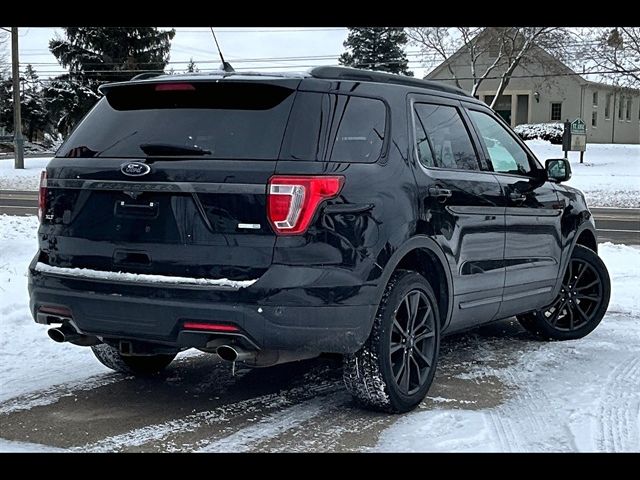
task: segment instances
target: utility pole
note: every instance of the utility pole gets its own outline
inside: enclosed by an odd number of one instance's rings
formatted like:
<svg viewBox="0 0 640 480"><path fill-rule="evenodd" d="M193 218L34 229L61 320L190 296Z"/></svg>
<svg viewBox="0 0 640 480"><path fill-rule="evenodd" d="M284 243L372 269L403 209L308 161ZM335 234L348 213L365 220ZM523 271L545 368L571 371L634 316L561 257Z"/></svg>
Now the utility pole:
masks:
<svg viewBox="0 0 640 480"><path fill-rule="evenodd" d="M12 77L13 95L14 117L14 153L15 151L14 166L15 169L24 169L24 139L22 135L21 112L20 87L19 68L18 30L18 27L12 27L11 32L12 58Z"/></svg>

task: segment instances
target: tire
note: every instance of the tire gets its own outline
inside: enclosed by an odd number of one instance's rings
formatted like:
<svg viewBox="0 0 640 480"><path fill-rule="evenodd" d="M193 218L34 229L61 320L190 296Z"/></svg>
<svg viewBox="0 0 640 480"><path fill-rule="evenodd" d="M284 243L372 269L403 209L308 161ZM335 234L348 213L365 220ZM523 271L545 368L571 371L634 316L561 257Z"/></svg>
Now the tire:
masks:
<svg viewBox="0 0 640 480"><path fill-rule="evenodd" d="M177 354L160 354L140 356L134 356L122 355L117 348L107 344L102 343L91 347L94 354L99 361L107 367L117 372L142 376L147 376L155 374L161 371L169 365Z"/></svg>
<svg viewBox="0 0 640 480"><path fill-rule="evenodd" d="M372 410L399 413L414 409L426 396L435 375L440 341L440 318L434 293L427 280L418 273L402 270L393 274L386 288L377 312L369 338L356 353L345 356L343 362L343 377L346 388L361 406ZM411 321L411 311L416 313Z"/></svg>
<svg viewBox="0 0 640 480"><path fill-rule="evenodd" d="M526 330L544 339L559 340L572 340L582 338L590 333L598 326L605 314L609 303L610 293L610 278L606 267L595 251L583 246L576 244L562 281L561 291L551 304L541 310L518 316L517 319Z"/></svg>

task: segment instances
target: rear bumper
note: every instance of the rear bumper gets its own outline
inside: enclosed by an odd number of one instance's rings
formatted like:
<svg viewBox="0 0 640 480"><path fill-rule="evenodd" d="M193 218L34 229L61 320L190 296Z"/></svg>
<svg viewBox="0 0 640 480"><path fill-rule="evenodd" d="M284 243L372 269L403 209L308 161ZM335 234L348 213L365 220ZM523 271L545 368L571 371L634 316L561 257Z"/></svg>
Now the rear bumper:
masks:
<svg viewBox="0 0 640 480"><path fill-rule="evenodd" d="M35 271L35 258L30 267L29 278L30 308L35 320L38 308L42 305L56 305L70 308L75 326L83 333L106 338L138 340L179 347L204 347L210 339L219 338L220 334L184 332L184 322L189 321L230 324L238 327L243 335L258 348L298 351L348 353L356 351L368 337L376 305L358 305L336 301L328 302L327 293L332 289L325 285L320 296L314 295L315 302L305 302L306 289L302 287L281 289L263 283L236 291L180 288L176 289L168 286L130 285L113 282L58 276ZM337 282L335 290L344 289ZM295 267L290 273L295 278ZM327 271L322 280L327 280Z"/></svg>

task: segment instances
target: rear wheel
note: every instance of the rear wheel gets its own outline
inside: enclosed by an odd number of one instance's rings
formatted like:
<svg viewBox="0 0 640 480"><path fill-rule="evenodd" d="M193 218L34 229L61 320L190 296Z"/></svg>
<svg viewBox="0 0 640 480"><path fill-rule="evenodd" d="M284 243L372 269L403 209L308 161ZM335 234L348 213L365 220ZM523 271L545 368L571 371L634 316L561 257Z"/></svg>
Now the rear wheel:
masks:
<svg viewBox="0 0 640 480"><path fill-rule="evenodd" d="M440 329L439 315L433 291L426 279L417 273L401 270L393 274L387 286L377 313L369 338L359 351L344 358L344 381L347 389L359 403L368 408L391 412L404 412L415 408L424 398L434 378L438 354Z"/></svg>
<svg viewBox="0 0 640 480"><path fill-rule="evenodd" d="M121 373L140 375L151 375L160 372L170 364L177 354L160 354L140 356L122 355L118 349L108 344L103 343L91 347L93 352L96 357L102 364L111 369Z"/></svg>
<svg viewBox="0 0 640 480"><path fill-rule="evenodd" d="M610 294L610 280L606 267L598 255L590 249L576 244L563 279L561 290L556 298L550 305L539 311L523 315L517 317L522 326L530 332L545 338L559 340L568 340L581 338L587 335L597 327L607 310Z"/></svg>

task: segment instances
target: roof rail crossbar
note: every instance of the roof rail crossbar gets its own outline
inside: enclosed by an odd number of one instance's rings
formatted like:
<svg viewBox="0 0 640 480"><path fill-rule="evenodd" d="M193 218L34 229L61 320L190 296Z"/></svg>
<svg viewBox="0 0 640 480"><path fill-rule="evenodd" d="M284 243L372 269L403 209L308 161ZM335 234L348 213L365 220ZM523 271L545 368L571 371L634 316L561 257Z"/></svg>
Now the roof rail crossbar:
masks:
<svg viewBox="0 0 640 480"><path fill-rule="evenodd" d="M310 73L313 78L326 79L365 81L383 83L391 83L428 89L441 91L469 97L470 95L462 89L430 80L425 80L399 75L383 72L352 68L348 67L322 66L311 68Z"/></svg>

